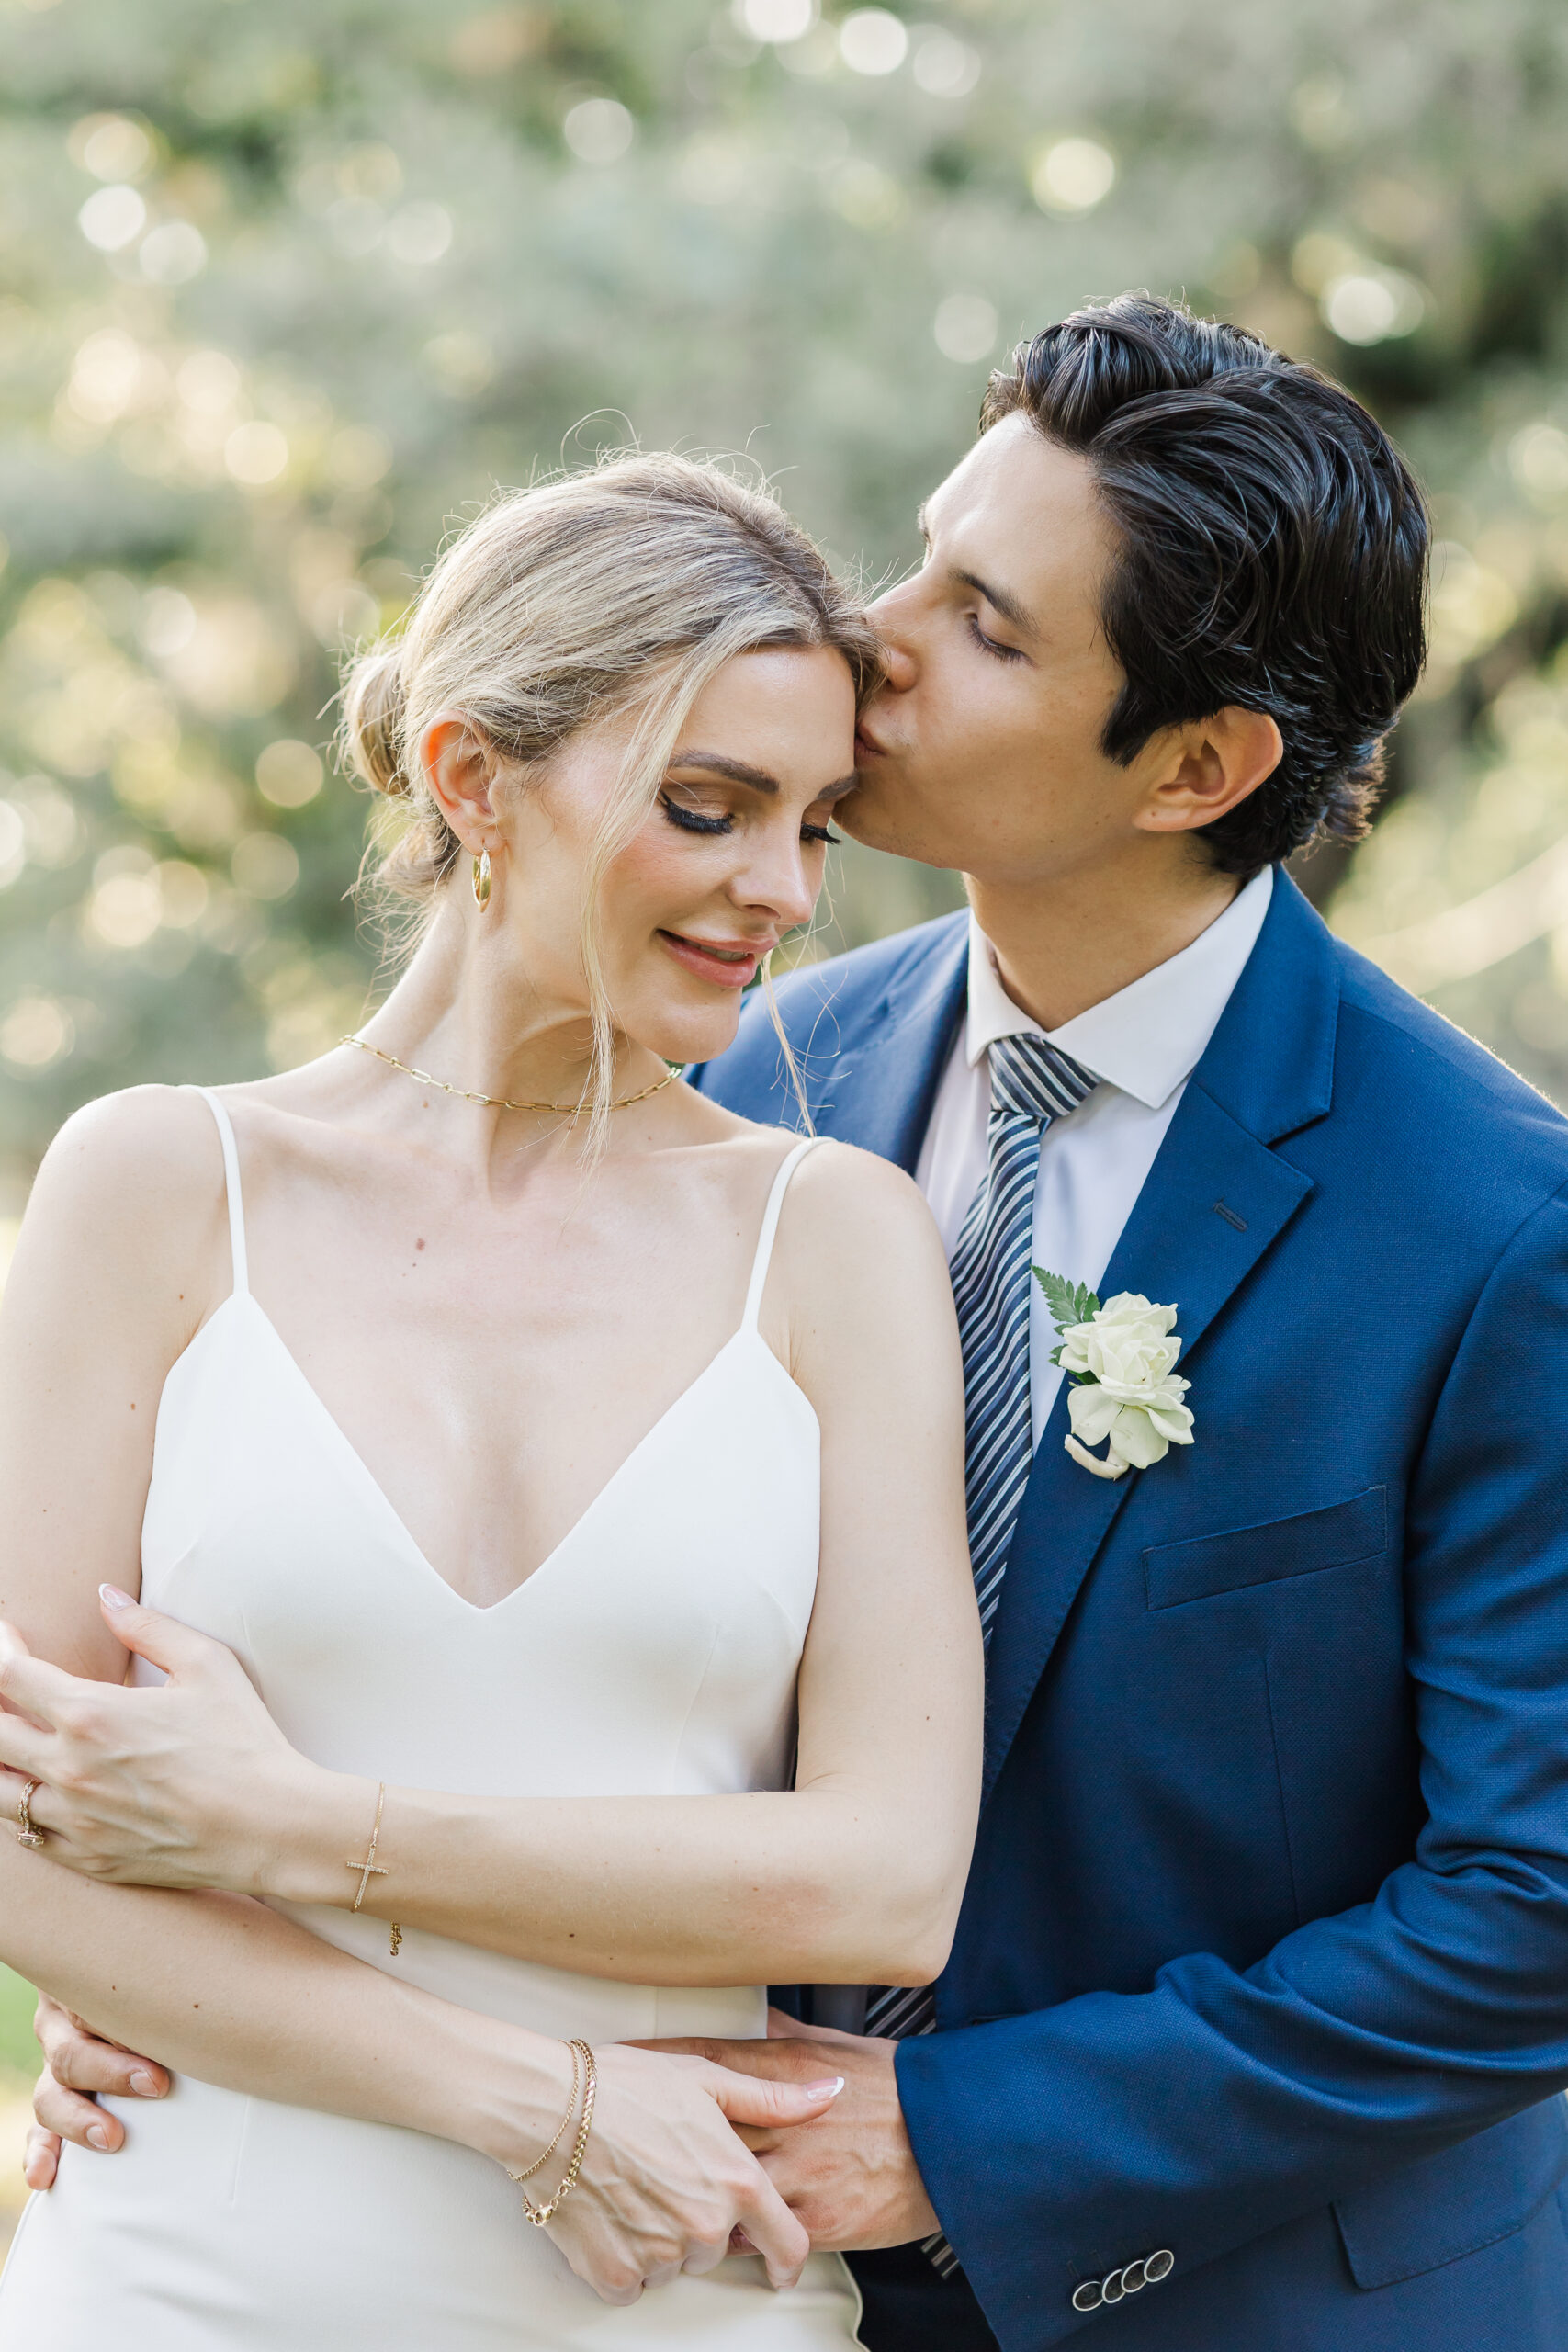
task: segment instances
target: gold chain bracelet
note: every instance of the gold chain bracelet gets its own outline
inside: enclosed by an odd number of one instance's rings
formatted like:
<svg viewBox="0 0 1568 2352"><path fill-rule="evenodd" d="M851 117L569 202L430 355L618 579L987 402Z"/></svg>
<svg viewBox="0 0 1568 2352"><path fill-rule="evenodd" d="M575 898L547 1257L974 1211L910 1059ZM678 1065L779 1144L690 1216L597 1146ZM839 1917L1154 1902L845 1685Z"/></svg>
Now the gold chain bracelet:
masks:
<svg viewBox="0 0 1568 2352"><path fill-rule="evenodd" d="M596 2064L592 2047L585 2041L574 2039L569 2045L573 2054L573 2075L570 2102L561 2126L542 2156L524 2173L508 2173L518 2186L526 2218L537 2227L547 2224L577 2183L589 2137L596 2095ZM582 2115L565 2177L554 2196L542 2205L536 2205L521 2184L533 2175L558 2144L576 2109L580 2081L582 2086Z"/></svg>
<svg viewBox="0 0 1568 2352"><path fill-rule="evenodd" d="M572 2064L572 2074L568 2106L561 2120L549 2143L533 2164L522 2172L509 2172L509 2177L520 2187L540 2170L560 2143L576 2114L581 2078L581 2063L579 2044L574 2041L569 2044Z"/></svg>
<svg viewBox="0 0 1568 2352"><path fill-rule="evenodd" d="M360 1883L350 1910L355 1915L360 1911L370 1875L389 1875L389 1867L378 1865L376 1860L383 1814L386 1789L384 1781L378 1783L377 1807L367 1855L363 1860L347 1860L344 1867L359 1874ZM398 1956L402 1938L401 1927L395 1921L390 1923L389 1951L392 1957Z"/></svg>

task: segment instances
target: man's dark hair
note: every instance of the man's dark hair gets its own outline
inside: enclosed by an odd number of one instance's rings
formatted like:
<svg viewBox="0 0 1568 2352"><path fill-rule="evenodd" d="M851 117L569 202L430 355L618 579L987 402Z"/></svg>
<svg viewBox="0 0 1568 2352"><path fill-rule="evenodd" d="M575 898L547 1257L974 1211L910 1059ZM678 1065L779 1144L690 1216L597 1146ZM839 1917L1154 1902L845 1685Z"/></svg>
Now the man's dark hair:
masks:
<svg viewBox="0 0 1568 2352"><path fill-rule="evenodd" d="M1286 358L1253 334L1137 293L1084 308L1016 348L1011 370L994 374L981 410L981 431L1021 412L1050 439L1088 458L1119 547L1102 594L1101 626L1126 679L1101 736L1106 755L1126 764L1157 729L1209 718L1229 705L1272 715L1283 736L1284 757L1265 784L1199 834L1218 867L1245 876L1320 838L1360 839L1383 771L1384 740L1422 670L1428 524L1421 489L1382 430L1359 401L1312 366Z"/></svg>

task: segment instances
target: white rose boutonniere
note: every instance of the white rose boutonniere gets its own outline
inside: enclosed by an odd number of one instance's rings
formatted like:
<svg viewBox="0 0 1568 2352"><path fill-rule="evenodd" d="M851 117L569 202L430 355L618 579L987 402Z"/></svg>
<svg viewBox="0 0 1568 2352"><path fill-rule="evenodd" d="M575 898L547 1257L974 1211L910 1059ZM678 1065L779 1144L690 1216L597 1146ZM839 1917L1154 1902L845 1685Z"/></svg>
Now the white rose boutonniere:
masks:
<svg viewBox="0 0 1568 2352"><path fill-rule="evenodd" d="M1044 1293L1061 1343L1052 1355L1073 1384L1068 1398L1071 1430L1064 1444L1073 1460L1100 1478L1118 1479L1131 1467L1146 1468L1163 1458L1171 1444L1191 1445L1194 1416L1183 1400L1191 1384L1173 1371L1182 1342L1173 1332L1178 1307L1155 1304L1140 1294L1121 1293L1102 1305L1095 1294L1036 1266L1032 1270ZM1108 1441L1106 1454L1100 1458L1088 1450Z"/></svg>

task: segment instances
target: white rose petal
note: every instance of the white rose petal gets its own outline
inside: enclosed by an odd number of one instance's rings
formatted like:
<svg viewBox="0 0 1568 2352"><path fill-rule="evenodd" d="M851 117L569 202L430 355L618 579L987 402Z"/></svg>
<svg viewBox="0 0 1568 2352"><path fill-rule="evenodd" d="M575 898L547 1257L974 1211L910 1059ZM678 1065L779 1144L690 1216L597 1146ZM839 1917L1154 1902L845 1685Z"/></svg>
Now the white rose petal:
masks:
<svg viewBox="0 0 1568 2352"><path fill-rule="evenodd" d="M1101 1385L1075 1386L1069 1393L1068 1407L1073 1433L1089 1445L1097 1445L1108 1437L1121 1409L1119 1402Z"/></svg>

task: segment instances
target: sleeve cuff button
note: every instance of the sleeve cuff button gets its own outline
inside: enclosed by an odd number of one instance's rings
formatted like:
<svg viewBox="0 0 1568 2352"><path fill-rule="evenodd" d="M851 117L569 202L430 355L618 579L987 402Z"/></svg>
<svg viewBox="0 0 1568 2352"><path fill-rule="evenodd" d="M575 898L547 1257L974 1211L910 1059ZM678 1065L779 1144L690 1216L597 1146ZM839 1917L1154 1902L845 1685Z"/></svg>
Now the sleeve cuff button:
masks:
<svg viewBox="0 0 1568 2352"><path fill-rule="evenodd" d="M1168 2249L1160 2249L1109 2274L1103 2280L1081 2282L1072 2293L1071 2303L1074 2312L1088 2313L1103 2307L1111 2306L1145 2287L1162 2282L1174 2267L1174 2254Z"/></svg>

